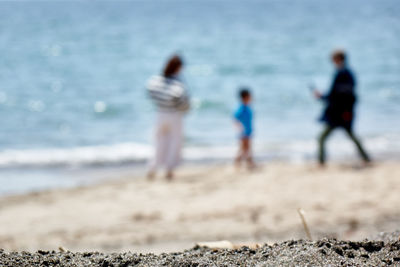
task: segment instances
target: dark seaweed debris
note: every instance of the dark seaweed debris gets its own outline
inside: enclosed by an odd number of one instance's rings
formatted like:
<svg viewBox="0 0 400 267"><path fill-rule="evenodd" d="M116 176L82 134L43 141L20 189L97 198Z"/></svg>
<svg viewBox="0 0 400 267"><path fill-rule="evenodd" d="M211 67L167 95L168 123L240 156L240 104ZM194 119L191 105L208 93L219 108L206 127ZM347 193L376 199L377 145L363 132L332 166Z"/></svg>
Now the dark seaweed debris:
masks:
<svg viewBox="0 0 400 267"><path fill-rule="evenodd" d="M270 246L265 245L257 249L252 249L245 247L236 250L212 249L197 247L179 253L164 253L159 255L149 254L121 253L104 254L97 252L71 252L39 251L35 253L23 252L6 252L0 249L0 266L90 266L113 267L144 266L184 266L188 267L215 266L375 266L400 266L400 240L394 238L386 242L366 240L361 242L347 241L341 241L333 239L324 239L312 242L304 240L288 241Z"/></svg>

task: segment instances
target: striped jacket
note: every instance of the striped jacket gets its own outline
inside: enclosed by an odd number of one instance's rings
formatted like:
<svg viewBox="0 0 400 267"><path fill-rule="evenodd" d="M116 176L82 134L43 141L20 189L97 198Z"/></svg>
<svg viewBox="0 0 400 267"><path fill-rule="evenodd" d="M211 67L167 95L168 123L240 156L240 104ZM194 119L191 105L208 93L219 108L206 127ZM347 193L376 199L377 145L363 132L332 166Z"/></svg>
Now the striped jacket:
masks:
<svg viewBox="0 0 400 267"><path fill-rule="evenodd" d="M158 109L158 110L163 111L171 112L172 111L180 111L184 112L189 110L190 104L189 96L187 92L183 83L176 79L172 78L168 78L161 76L154 76L148 81L147 86L147 90L148 94Z"/></svg>

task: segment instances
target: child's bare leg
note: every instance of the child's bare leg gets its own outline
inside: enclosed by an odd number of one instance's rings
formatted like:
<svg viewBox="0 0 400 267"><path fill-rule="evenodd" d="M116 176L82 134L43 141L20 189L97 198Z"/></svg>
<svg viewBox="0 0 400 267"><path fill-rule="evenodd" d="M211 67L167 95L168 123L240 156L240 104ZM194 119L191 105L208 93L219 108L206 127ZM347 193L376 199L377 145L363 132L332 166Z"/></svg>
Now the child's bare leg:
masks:
<svg viewBox="0 0 400 267"><path fill-rule="evenodd" d="M248 168L252 169L253 167L254 169L255 165L252 158L251 147L251 140L250 138L246 138L245 141L245 146L244 144L245 150L245 157L247 164Z"/></svg>
<svg viewBox="0 0 400 267"><path fill-rule="evenodd" d="M247 165L249 169L253 169L257 167L256 166L251 156L250 155L247 159Z"/></svg>
<svg viewBox="0 0 400 267"><path fill-rule="evenodd" d="M242 141L242 160L246 160L247 162L249 155L249 140L248 138L244 138L240 141Z"/></svg>
<svg viewBox="0 0 400 267"><path fill-rule="evenodd" d="M238 153L235 159L235 164L238 169L240 166L241 161L245 158L245 148L244 139L240 139L239 144L239 148Z"/></svg>

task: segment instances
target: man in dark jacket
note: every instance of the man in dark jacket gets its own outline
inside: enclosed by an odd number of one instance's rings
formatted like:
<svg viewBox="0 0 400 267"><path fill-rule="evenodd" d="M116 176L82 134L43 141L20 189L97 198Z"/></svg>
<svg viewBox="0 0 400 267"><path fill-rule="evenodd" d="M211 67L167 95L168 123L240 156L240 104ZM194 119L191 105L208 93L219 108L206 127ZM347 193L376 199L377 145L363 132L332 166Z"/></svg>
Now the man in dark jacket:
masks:
<svg viewBox="0 0 400 267"><path fill-rule="evenodd" d="M327 138L334 129L339 128L343 128L351 139L355 144L361 156L366 163L371 161L369 157L363 148L360 141L355 136L353 133L352 126L354 118L354 106L356 102L355 85L356 83L353 75L346 65L346 54L342 51L335 51L332 55L332 61L337 69L329 92L325 96L318 91L314 91L315 97L322 100L327 104L320 120L326 124L325 130L322 133L319 138L319 164L324 165L326 156L325 155L325 150L324 146Z"/></svg>

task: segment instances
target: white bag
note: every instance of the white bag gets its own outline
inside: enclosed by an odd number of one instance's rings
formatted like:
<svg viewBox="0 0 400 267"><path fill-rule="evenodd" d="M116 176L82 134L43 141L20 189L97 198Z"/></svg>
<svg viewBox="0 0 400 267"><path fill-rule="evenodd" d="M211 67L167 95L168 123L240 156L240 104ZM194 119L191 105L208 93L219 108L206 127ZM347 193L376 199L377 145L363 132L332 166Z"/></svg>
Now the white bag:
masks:
<svg viewBox="0 0 400 267"><path fill-rule="evenodd" d="M183 83L176 79L170 78L166 78L162 76L154 76L148 81L147 87L148 93L150 97L159 109L163 110L174 111L187 111L190 107L190 103L188 94Z"/></svg>

